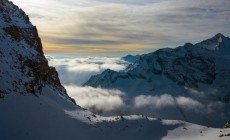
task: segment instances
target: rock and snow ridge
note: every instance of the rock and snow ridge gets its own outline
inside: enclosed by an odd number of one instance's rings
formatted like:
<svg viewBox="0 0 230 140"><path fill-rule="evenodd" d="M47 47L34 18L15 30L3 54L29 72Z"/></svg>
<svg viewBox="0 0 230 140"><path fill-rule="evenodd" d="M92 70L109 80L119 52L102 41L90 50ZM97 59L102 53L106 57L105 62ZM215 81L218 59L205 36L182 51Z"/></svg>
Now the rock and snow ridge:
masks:
<svg viewBox="0 0 230 140"><path fill-rule="evenodd" d="M47 61L44 57L40 40L35 27L29 21L23 11L7 0L0 0L0 55L0 98L0 140L7 140L15 139L24 140L48 140L53 139L58 140L62 140L66 139L70 140L81 139L79 140L104 139L127 139L138 140L143 139L147 140L174 139L214 139L227 140L230 130L226 129L216 129L188 123L181 121L160 120L143 116L102 117L94 114L75 105L60 83L57 73L54 68L49 67Z"/></svg>
<svg viewBox="0 0 230 140"><path fill-rule="evenodd" d="M217 34L213 37L207 40L205 40L201 42L196 44L196 46L204 48L211 50L218 50L220 49L220 45L222 41L222 38L225 38L224 35L223 35L220 33Z"/></svg>
<svg viewBox="0 0 230 140"><path fill-rule="evenodd" d="M86 86L99 87L107 89L118 89L126 93L127 98L135 98L141 95L142 99L142 102L144 102L167 95L171 97L174 105L166 108L154 109L148 111L152 115L167 119L179 119L204 125L218 127L222 126L230 119L230 104L229 106L230 98L230 93L229 95L230 88L229 84L230 80L230 66L230 39L221 34L218 34L213 37L196 44L187 43L183 46L178 47L174 49L167 48L158 50L152 53L141 55L141 57L123 71L118 72L110 70L107 70L98 75L93 76L83 85ZM194 109L189 109L189 101L194 107L195 101L197 105ZM182 98L187 101L180 100ZM186 104L188 108L184 108ZM195 108L200 106L200 109ZM149 105L151 109L151 104L149 104Z"/></svg>
<svg viewBox="0 0 230 140"><path fill-rule="evenodd" d="M36 27L31 24L27 15L20 9L11 2L5 0L0 1L0 12L1 10L0 19L0 56L0 62L1 67L0 74L1 79L0 80L1 83L0 88L0 97L4 98L5 95L10 93L27 94L29 93L37 96L42 93L44 86L48 85L52 88L58 91L58 93L64 96L69 99L71 99L67 94L65 90L62 86L59 80L58 75L54 67L48 67L48 63L44 55L42 49L42 44L37 31Z"/></svg>

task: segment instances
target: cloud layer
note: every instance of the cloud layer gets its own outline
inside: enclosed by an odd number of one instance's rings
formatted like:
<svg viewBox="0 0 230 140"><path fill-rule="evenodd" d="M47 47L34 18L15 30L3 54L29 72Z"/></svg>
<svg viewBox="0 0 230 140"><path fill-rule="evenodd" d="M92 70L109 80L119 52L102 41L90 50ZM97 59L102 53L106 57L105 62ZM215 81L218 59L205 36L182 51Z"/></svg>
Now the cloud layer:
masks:
<svg viewBox="0 0 230 140"><path fill-rule="evenodd" d="M217 101L215 102L206 103L206 94L203 92L188 88L186 86L184 91L188 97L182 96L173 96L169 94L153 95L139 95L133 98L127 97L125 93L121 91L114 89L107 89L88 87L81 87L81 85L87 81L92 75L98 74L107 69L112 69L118 71L123 70L129 63L119 58L101 57L71 58L56 58L52 56L46 56L51 66L55 66L59 74L60 80L67 90L69 95L74 98L79 105L96 113L119 115L122 114L143 114L152 116L153 115L165 117L170 116L175 118L176 120L179 115L183 120L183 116L181 116L181 110L188 112L196 113L201 115L210 114L214 114L219 110L223 110L223 104Z"/></svg>
<svg viewBox="0 0 230 140"><path fill-rule="evenodd" d="M208 38L219 32L229 36L230 29L229 27L230 19L228 18L230 14L230 0L197 0L193 1L187 0L48 0L38 0L40 1L32 0L12 0L25 10L30 16L32 22L38 26L39 32L42 38L45 50L49 52L106 52L111 52L115 53L126 52L132 53L137 52L141 53L151 51L161 47L175 47L183 44L188 41L196 43L195 42L201 41L201 39Z"/></svg>
<svg viewBox="0 0 230 140"><path fill-rule="evenodd" d="M134 106L137 108L142 108L149 107L153 109L162 109L168 107L176 107L176 106L186 110L190 110L195 111L202 113L206 112L205 111L205 106L201 103L198 101L191 98L182 96L176 97L174 97L168 94L164 94L160 96L150 96L142 95L135 97L134 102Z"/></svg>
<svg viewBox="0 0 230 140"><path fill-rule="evenodd" d="M117 71L123 70L129 63L119 58L99 57L76 58L64 58L56 59L51 56L46 56L49 60L49 64L52 66L56 67L57 71L58 71L60 80L61 80L62 84L67 85L73 84L79 86L86 82L92 75L94 75L98 74L107 69L111 69Z"/></svg>
<svg viewBox="0 0 230 140"><path fill-rule="evenodd" d="M103 113L109 112L121 110L125 105L124 101L122 96L124 96L126 95L122 92L118 90L108 90L99 88L87 87L80 87L71 85L65 86L65 87L70 96L74 98L76 100L77 104L83 107L92 111L92 112L100 114L100 113L105 112Z"/></svg>

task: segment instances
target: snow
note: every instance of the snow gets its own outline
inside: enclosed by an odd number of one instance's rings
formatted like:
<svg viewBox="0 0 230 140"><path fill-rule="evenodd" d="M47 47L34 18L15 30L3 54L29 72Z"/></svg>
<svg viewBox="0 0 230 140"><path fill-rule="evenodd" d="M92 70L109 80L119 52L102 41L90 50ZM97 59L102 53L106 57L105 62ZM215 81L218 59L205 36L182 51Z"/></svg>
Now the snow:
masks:
<svg viewBox="0 0 230 140"><path fill-rule="evenodd" d="M131 113L138 113L153 116L155 116L166 119L179 119L203 125L215 127L221 127L229 120L230 115L228 99L230 87L229 82L230 49L230 39L220 34L218 34L213 37L195 45L187 43L183 46L173 49L165 48L167 49L161 49L155 52L143 55L137 60L123 71L118 72L109 70L107 70L98 75L92 77L83 85L86 86L101 87L105 89L117 89L125 93L128 99L127 106L132 106L136 104L136 99L141 99L138 97L146 97L137 103L145 105L137 110L136 109ZM173 105L159 108L155 100L165 95L170 95L175 99L179 99ZM204 45L211 46L218 44L218 51L209 48L205 48Z"/></svg>
<svg viewBox="0 0 230 140"><path fill-rule="evenodd" d="M0 133L1 131L0 139L16 139L31 140L50 139L61 140L65 139L72 140L79 139L83 140L100 139L109 139L113 140L118 139L124 140L128 139L137 140L143 139L148 140L157 139L155 140L166 139L191 139L195 138L200 139L226 140L230 138L227 136L219 137L220 134L226 135L230 133L230 130L226 129L219 129L209 128L202 126L181 121L163 120L156 118L152 118L140 115L105 117L94 114L73 104L70 100L60 94L60 91L49 85L44 86L38 97L31 94L27 94L25 87L22 85L17 85L13 84L16 77L23 80L23 82L30 81L32 77L27 77L20 72L17 68L21 65L12 53L20 54L29 59L33 59L37 52L23 41L17 42L13 40L0 29L0 34L1 38L0 47L2 53L1 58L1 84L0 88L5 90L8 93L5 98L0 100ZM24 70L29 72L31 70L29 67ZM21 92L25 94L18 94Z"/></svg>
<svg viewBox="0 0 230 140"><path fill-rule="evenodd" d="M145 116L131 115L133 116L102 117L94 114L88 111L84 110L65 99L60 96L57 96L56 91L48 87L44 87L44 94L38 97L31 95L24 96L15 94L9 94L4 100L0 102L0 109L1 113L0 120L0 133L1 131L0 139L20 139L27 140L31 139L35 140L44 139L44 140L49 139L61 140L66 139L70 140L77 139L85 140L96 139L110 139L112 140L119 139L123 140L128 139L136 140L143 139L148 140L155 139L159 140L161 139L165 140L182 139L194 139L225 140L229 139L229 137L219 137L220 134L230 134L230 129L218 129L210 128L181 121L171 120L162 120L154 118L150 118Z"/></svg>
<svg viewBox="0 0 230 140"><path fill-rule="evenodd" d="M219 50L220 48L220 44L222 43L222 39L223 35L219 33L220 34L216 34L214 37L207 40L205 40L201 42L196 44L198 47L207 48L205 49L214 50Z"/></svg>
<svg viewBox="0 0 230 140"><path fill-rule="evenodd" d="M3 30L3 27L15 25L20 28L28 27L29 28L33 26L25 21L26 15L11 3L6 0L1 0L0 5L1 7L3 3L7 4L3 7L11 14L7 15L12 18L11 22L4 22L3 15L1 12L0 17L0 72L0 94L5 96L0 98L0 140L55 140L77 140L93 140L97 139L104 140L110 139L111 140L125 140L129 139L136 140L145 139L143 140L178 139L191 139L195 138L200 139L219 140L225 140L229 139L230 129L211 128L176 120L162 120L158 118L152 118L141 115L120 116L108 117L103 117L90 112L73 103L65 92L61 85L53 85L53 83L43 82L42 88L38 91L37 89L33 95L26 88L27 84L35 79L34 69L24 64L22 64L29 60L36 62L40 62L38 58L42 57L34 46L31 46L23 40L18 41L14 39ZM33 84L33 88L40 85ZM57 75L52 75L57 77Z"/></svg>
<svg viewBox="0 0 230 140"><path fill-rule="evenodd" d="M6 27L15 26L23 28L29 28L33 27L31 23L28 21L27 20L27 15L25 15L24 11L23 11L16 6L12 4L12 3L7 0L1 0L2 2L0 3L0 7L4 8L3 9L3 10L0 15L0 27Z"/></svg>

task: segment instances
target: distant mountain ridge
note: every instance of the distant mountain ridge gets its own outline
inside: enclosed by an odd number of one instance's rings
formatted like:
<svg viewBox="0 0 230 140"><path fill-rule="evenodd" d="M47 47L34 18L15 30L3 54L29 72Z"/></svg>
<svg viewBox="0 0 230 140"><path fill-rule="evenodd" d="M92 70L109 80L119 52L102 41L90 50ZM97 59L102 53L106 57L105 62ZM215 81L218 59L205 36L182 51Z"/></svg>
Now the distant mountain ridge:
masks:
<svg viewBox="0 0 230 140"><path fill-rule="evenodd" d="M141 56L142 55L128 55L124 57L121 58L124 60L128 62L132 63L139 59Z"/></svg>
<svg viewBox="0 0 230 140"><path fill-rule="evenodd" d="M220 51L217 50L221 47L222 40L229 42L229 38L224 36L219 33L212 38L201 42L194 45L190 43L186 43L184 46L178 47L174 49L167 48L165 49L161 49L155 52L149 54L138 56L136 61L125 69L124 71L118 72L107 70L102 73L102 75L93 76L90 80L84 84L96 87L99 86L107 88L110 81L106 81L104 86L103 84L103 80L109 80L113 83L115 82L113 77L106 79L106 77L102 78L106 73L118 74L120 73L122 75L127 73L132 79L132 75L136 73L143 74L139 75L140 79L146 79L152 82L151 77L149 80L149 76L144 74L148 74L163 75L169 79L175 82L179 85L193 87L198 87L198 83L212 84L215 79L215 57L221 52L219 51L229 54L228 49L230 47L226 47L226 43ZM180 72L180 68L188 73L184 74L176 73L176 72ZM194 72L200 73L203 77L196 77ZM187 66L183 65L187 62ZM131 59L130 56L126 56ZM174 71L176 75L173 74ZM191 71L190 73L187 71ZM198 63L192 63L197 62Z"/></svg>
<svg viewBox="0 0 230 140"><path fill-rule="evenodd" d="M141 55L141 57L123 71L118 72L110 70L107 70L98 75L93 76L83 85L86 86L100 87L108 89L118 89L126 93L127 96L132 98L139 95L154 96L158 96L166 94L172 95L174 97L184 96L198 101L207 106L209 103L218 101L224 104L222 109L225 110L225 119L221 120L222 124L228 118L230 117L229 110L223 109L229 107L230 97L230 85L229 87L230 79L230 59L230 39L219 33L211 38L203 41L194 45L190 43L187 43L183 46L178 47L174 49L167 48L158 50L152 53ZM207 125L210 123L215 126L216 124L211 121L204 122L207 118L203 118L203 120L190 120L188 121ZM191 90L198 92L206 93L204 98L198 98L202 95L192 95ZM166 115L162 115L156 111L152 114L163 118L172 119ZM174 115L173 119L178 119L181 117L175 117Z"/></svg>
<svg viewBox="0 0 230 140"><path fill-rule="evenodd" d="M74 104L74 100L69 97L62 85L61 85L55 68L49 66L43 54L41 42L36 29L29 21L28 16L20 9L11 2L7 0L1 0L0 4L0 89L0 140L65 140L93 140L97 139L104 140L125 140L130 139L134 140L173 139L180 137L182 139L202 139L204 138L214 140L218 139L227 140L230 130L216 129L189 123L181 121L165 120L138 115L111 117L102 117L94 114ZM201 135L201 132L206 135Z"/></svg>

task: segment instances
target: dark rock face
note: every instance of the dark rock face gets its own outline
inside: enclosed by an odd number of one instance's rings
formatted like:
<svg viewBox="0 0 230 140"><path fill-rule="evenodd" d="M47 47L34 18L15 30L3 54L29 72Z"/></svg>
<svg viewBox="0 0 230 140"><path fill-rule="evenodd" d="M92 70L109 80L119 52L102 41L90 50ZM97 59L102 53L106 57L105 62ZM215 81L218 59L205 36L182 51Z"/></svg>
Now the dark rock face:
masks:
<svg viewBox="0 0 230 140"><path fill-rule="evenodd" d="M64 88L62 86L58 77L58 74L55 68L53 67L49 67L47 61L43 56L39 55L36 57L39 59L35 60L30 59L26 58L22 58L21 56L19 63L20 61L20 69L23 74L28 77L33 77L34 80L29 81L31 82L24 83L24 85L27 89L27 92L31 93L35 95L39 92L41 92L42 87L47 84L60 91L61 94L66 94L66 92ZM31 69L31 71L26 71L27 68Z"/></svg>
<svg viewBox="0 0 230 140"><path fill-rule="evenodd" d="M196 88L198 87L198 83L212 84L215 79L216 75L215 65L214 58L210 55L208 50L204 50L193 45L186 44L185 46L174 49L161 49L153 53L147 54L139 58L135 63L130 65L124 72L117 72L109 70L103 72L101 75L93 76L85 85L95 86L95 87L99 86L107 88L106 85L110 86L109 83L111 83L111 85L120 79L143 79L147 82L153 82L150 75L160 75L166 77L175 83L181 86L186 86Z"/></svg>
<svg viewBox="0 0 230 140"><path fill-rule="evenodd" d="M0 9L1 15L0 17L3 17L3 21L8 23L12 23L12 21L13 21L15 17L22 19L24 23L29 24L30 24L29 18L28 15L26 15L24 11L20 9L19 8L18 6L14 5L11 1L5 0L1 0L0 3Z"/></svg>
<svg viewBox="0 0 230 140"><path fill-rule="evenodd" d="M25 40L26 43L30 46L36 49L36 51L37 51L42 55L44 55L42 49L42 45L40 37L38 35L37 28L35 26L30 28L22 28L15 26L9 26L11 27L7 27L3 28L4 31L11 36L13 40L20 42L18 41Z"/></svg>
<svg viewBox="0 0 230 140"><path fill-rule="evenodd" d="M224 127L225 128L230 128L230 121L226 123Z"/></svg>
<svg viewBox="0 0 230 140"><path fill-rule="evenodd" d="M30 93L37 96L42 92L44 87L48 86L56 90L60 94L64 96L73 102L75 101L70 98L67 94L58 77L58 74L54 67L49 67L48 62L44 56L41 40L38 34L37 28L31 24L27 15L20 9L11 2L7 0L0 0L0 23L1 21L0 28L0 64L2 68L0 71L0 83L5 83L0 88L0 98L4 98L5 95L14 92L14 93L25 94Z"/></svg>
<svg viewBox="0 0 230 140"><path fill-rule="evenodd" d="M160 63L160 65L164 67L165 65L168 67L163 73L166 77L170 79L179 85L183 86L194 87L198 87L197 83L212 84L215 79L215 63L213 58L211 57L203 56L203 55L196 52L192 49L190 51L189 47L188 50L183 56L179 56L174 59L172 59L171 66L167 66L168 65L164 63ZM162 57L161 59L160 57L161 62L164 60L170 59L170 57ZM174 50L171 55L176 55L177 51L178 50Z"/></svg>

